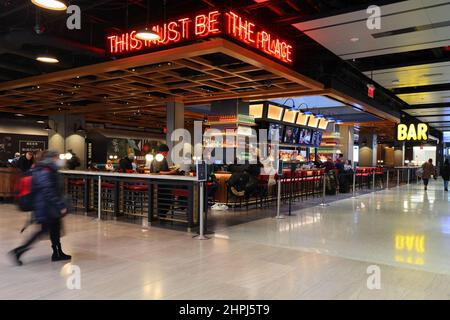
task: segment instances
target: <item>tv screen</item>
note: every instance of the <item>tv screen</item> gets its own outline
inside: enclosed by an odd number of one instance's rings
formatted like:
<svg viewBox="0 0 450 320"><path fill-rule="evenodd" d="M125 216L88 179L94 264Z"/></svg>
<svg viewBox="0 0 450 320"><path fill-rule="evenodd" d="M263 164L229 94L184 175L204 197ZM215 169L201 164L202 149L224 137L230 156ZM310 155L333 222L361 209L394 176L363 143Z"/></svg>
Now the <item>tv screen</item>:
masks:
<svg viewBox="0 0 450 320"><path fill-rule="evenodd" d="M268 140L270 141L274 141L277 131L278 133L278 142L281 142L282 140L283 129L283 125L271 123L268 130Z"/></svg>
<svg viewBox="0 0 450 320"><path fill-rule="evenodd" d="M309 145L311 142L311 136L312 132L311 129L303 128L300 131L299 135L299 139L298 143L301 144L305 144Z"/></svg>
<svg viewBox="0 0 450 320"><path fill-rule="evenodd" d="M298 143L299 128L288 126L287 125L284 133L283 142L289 144L294 144Z"/></svg>
<svg viewBox="0 0 450 320"><path fill-rule="evenodd" d="M322 138L323 131L314 131L312 135L311 144L311 145L316 146L320 146Z"/></svg>

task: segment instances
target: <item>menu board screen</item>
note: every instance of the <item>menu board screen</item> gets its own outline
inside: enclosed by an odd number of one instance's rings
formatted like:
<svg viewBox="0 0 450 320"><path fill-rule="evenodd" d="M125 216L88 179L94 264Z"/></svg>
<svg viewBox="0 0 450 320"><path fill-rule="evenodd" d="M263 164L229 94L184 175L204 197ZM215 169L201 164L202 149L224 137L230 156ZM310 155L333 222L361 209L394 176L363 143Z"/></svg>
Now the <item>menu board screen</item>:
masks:
<svg viewBox="0 0 450 320"><path fill-rule="evenodd" d="M286 126L286 127L283 140L284 143L293 144L299 143L298 142L299 130L300 129L296 127Z"/></svg>
<svg viewBox="0 0 450 320"><path fill-rule="evenodd" d="M314 131L312 134L311 145L316 146L320 146L322 139L322 131Z"/></svg>
<svg viewBox="0 0 450 320"><path fill-rule="evenodd" d="M299 133L299 137L298 142L300 144L307 144L309 145L311 143L312 129L302 128Z"/></svg>

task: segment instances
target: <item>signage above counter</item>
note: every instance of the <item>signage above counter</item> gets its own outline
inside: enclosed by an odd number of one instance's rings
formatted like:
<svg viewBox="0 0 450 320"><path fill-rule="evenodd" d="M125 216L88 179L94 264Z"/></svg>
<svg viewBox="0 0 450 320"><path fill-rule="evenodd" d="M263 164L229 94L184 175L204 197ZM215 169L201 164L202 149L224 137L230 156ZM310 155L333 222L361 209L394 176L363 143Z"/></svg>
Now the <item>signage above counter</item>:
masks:
<svg viewBox="0 0 450 320"><path fill-rule="evenodd" d="M413 123L407 124L401 123L396 126L396 137L398 141L428 141L428 134L429 128L427 124L423 123Z"/></svg>
<svg viewBox="0 0 450 320"><path fill-rule="evenodd" d="M155 40L141 40L136 36L138 31L136 29L121 33L109 35L107 38L107 51L112 55L135 53L137 52L184 42L193 41L213 36L222 35L228 36L269 55L285 63L291 64L293 60L293 48L291 44L268 31L241 15L230 10L215 10L202 14L188 16L177 19L168 20L164 23L148 26L148 29L158 34L159 39Z"/></svg>

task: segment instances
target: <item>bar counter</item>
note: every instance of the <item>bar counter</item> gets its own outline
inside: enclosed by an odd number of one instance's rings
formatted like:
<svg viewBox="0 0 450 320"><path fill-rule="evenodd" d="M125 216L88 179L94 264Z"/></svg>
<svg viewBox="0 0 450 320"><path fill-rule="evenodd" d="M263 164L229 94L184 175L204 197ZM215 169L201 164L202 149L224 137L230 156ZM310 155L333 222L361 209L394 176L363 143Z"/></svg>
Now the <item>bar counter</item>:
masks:
<svg viewBox="0 0 450 320"><path fill-rule="evenodd" d="M199 217L200 185L196 177L190 176L129 173L123 173L98 171L63 170L59 172L64 176L64 188L74 212L81 211L85 213L95 212L99 219L118 219L131 220L142 219L142 225L159 223L161 225L179 225L187 227L188 231L198 226Z"/></svg>

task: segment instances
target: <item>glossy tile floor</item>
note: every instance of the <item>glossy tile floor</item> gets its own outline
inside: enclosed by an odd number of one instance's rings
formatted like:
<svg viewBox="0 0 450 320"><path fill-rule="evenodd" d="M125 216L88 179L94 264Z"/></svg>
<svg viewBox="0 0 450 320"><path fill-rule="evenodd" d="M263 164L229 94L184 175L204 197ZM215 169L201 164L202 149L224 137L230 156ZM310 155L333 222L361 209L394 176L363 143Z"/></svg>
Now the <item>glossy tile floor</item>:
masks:
<svg viewBox="0 0 450 320"><path fill-rule="evenodd" d="M13 205L0 205L0 298L5 299L434 299L450 299L450 196L441 190L441 183L437 180L426 193L418 186L401 187L334 202L328 208L314 207L297 211L295 216L280 220L267 218L223 229L212 239L205 241L193 240L191 234L157 228L144 229L137 226L109 221L101 222L82 216L69 216L65 221L67 235L62 239L66 251L74 256L72 263L81 269L81 290L69 290L66 285L71 264L49 262L50 250L48 241L42 241L24 257L25 266L19 267L13 266L6 255L7 251L21 242L24 237L18 233L27 216L16 211ZM381 289L369 290L367 267L377 265L380 269Z"/></svg>

